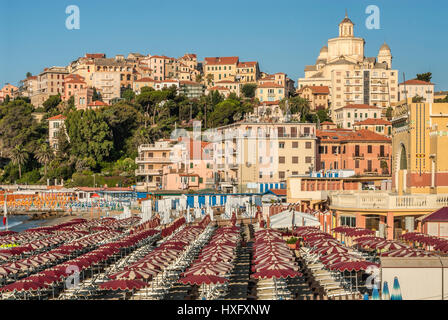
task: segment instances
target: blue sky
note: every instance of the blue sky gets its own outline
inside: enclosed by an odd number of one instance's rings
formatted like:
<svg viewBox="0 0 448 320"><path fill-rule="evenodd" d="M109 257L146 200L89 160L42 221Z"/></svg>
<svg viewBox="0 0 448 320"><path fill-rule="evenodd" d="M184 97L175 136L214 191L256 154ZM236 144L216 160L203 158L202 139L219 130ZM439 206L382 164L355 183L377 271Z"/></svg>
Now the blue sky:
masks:
<svg viewBox="0 0 448 320"><path fill-rule="evenodd" d="M320 49L329 38L336 37L338 32L337 26L344 16L346 8L355 26L355 34L366 39L366 56L376 56L379 48L384 41L388 43L394 56L393 68L400 70L400 82L404 71L408 80L418 73L432 71L437 90L448 89L448 43L447 39L448 21L446 15L448 4L445 0L369 0L315 0L311 1L293 0L228 0L224 1L208 0L128 0L124 1L100 0L61 0L19 1L1 0L0 7L0 86L7 82L14 84L25 77L27 71L37 75L45 66L64 65L88 52L103 52L110 56L132 52L159 54L178 57L187 52L197 53L200 60L207 56L221 56L238 55L241 60L258 60L261 70L269 73L284 72L295 81L302 76L304 65L314 64ZM80 30L66 30L65 23L67 16L65 10L68 5L77 5L80 9L81 23ZM370 30L365 27L367 5L377 5L380 10L380 30Z"/></svg>

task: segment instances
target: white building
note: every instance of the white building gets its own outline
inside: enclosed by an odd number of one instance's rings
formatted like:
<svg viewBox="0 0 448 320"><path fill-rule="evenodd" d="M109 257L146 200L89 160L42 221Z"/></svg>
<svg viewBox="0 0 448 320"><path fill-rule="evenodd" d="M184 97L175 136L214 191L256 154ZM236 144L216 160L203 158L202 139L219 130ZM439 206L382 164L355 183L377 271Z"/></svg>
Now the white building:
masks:
<svg viewBox="0 0 448 320"><path fill-rule="evenodd" d="M378 107L362 104L352 104L338 109L334 111L334 123L338 126L345 129L353 129L353 125L358 122L368 119L378 119L382 117L382 109Z"/></svg>
<svg viewBox="0 0 448 320"><path fill-rule="evenodd" d="M409 98L413 98L417 96L424 98L423 102L434 103L434 84L429 82L424 81L415 79L412 79L399 84L399 97L400 101Z"/></svg>

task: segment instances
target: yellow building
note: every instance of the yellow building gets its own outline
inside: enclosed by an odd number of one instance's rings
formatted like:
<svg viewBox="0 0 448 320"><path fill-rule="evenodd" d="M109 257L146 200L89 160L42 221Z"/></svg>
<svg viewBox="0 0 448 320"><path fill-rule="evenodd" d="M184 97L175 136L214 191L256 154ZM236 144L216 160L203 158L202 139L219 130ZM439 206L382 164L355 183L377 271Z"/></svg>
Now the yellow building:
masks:
<svg viewBox="0 0 448 320"><path fill-rule="evenodd" d="M207 87L214 86L216 82L226 80L235 81L235 77L237 73L237 66L239 61L239 57L233 56L235 57L209 57L205 58L203 70L204 72L204 79L206 83Z"/></svg>
<svg viewBox="0 0 448 320"><path fill-rule="evenodd" d="M223 189L229 188L234 191L257 191L257 184L266 183L276 183L285 182L288 176L308 173L315 168L316 142L316 125L312 123L273 123L251 122L242 122L217 128L218 140L214 144L214 159L220 178L220 183Z"/></svg>
<svg viewBox="0 0 448 320"><path fill-rule="evenodd" d="M330 206L339 222L348 217L356 219L356 226L365 227L378 231L380 236L385 236L389 239L397 238L402 232L411 231L422 231L420 217L448 205L448 157L445 153L448 142L448 120L448 103L411 103L412 99L401 102L395 107L392 123L393 128L392 137L392 192L381 191L337 192L330 195Z"/></svg>
<svg viewBox="0 0 448 320"><path fill-rule="evenodd" d="M260 72L258 64L258 62L254 61L250 62L242 62L238 63L237 68L237 74L236 76L238 80L242 83L256 83L259 77Z"/></svg>
<svg viewBox="0 0 448 320"><path fill-rule="evenodd" d="M448 193L448 153L446 148L448 145L448 103L411 103L412 99L408 99L408 103L405 102L395 107L393 121L393 168L395 168L394 183L394 188L398 193L427 194L431 194Z"/></svg>

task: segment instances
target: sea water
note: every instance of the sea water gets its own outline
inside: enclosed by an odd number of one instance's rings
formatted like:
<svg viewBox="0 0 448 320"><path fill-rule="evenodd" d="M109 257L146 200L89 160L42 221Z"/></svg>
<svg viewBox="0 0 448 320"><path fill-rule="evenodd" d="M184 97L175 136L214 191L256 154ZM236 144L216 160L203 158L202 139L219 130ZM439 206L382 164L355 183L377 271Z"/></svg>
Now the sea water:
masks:
<svg viewBox="0 0 448 320"><path fill-rule="evenodd" d="M47 220L30 220L30 216L26 215L8 215L8 230L19 232L32 228L39 227L43 225L46 221ZM6 225L3 224L3 218L4 217L0 216L0 231L2 231L6 230Z"/></svg>

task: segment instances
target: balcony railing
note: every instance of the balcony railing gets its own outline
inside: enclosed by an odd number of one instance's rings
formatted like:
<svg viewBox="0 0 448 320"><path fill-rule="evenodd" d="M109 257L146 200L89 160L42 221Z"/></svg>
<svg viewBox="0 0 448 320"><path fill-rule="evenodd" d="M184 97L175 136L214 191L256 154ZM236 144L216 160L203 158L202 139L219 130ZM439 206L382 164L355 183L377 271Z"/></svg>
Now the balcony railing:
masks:
<svg viewBox="0 0 448 320"><path fill-rule="evenodd" d="M169 158L157 157L137 157L135 160L136 163L170 163L173 161Z"/></svg>
<svg viewBox="0 0 448 320"><path fill-rule="evenodd" d="M353 154L352 155L353 159L364 159L364 153L360 154L355 153Z"/></svg>
<svg viewBox="0 0 448 320"><path fill-rule="evenodd" d="M383 209L387 210L402 209L426 209L435 210L448 205L448 194L409 195L399 195L382 192L369 191L361 192L346 193L339 191L336 193L331 193L331 207L334 208L361 209Z"/></svg>
<svg viewBox="0 0 448 320"><path fill-rule="evenodd" d="M162 175L162 170L150 169L136 169L135 171L135 175Z"/></svg>
<svg viewBox="0 0 448 320"><path fill-rule="evenodd" d="M379 154L377 155L378 159L383 160L388 160L389 158L389 154Z"/></svg>

